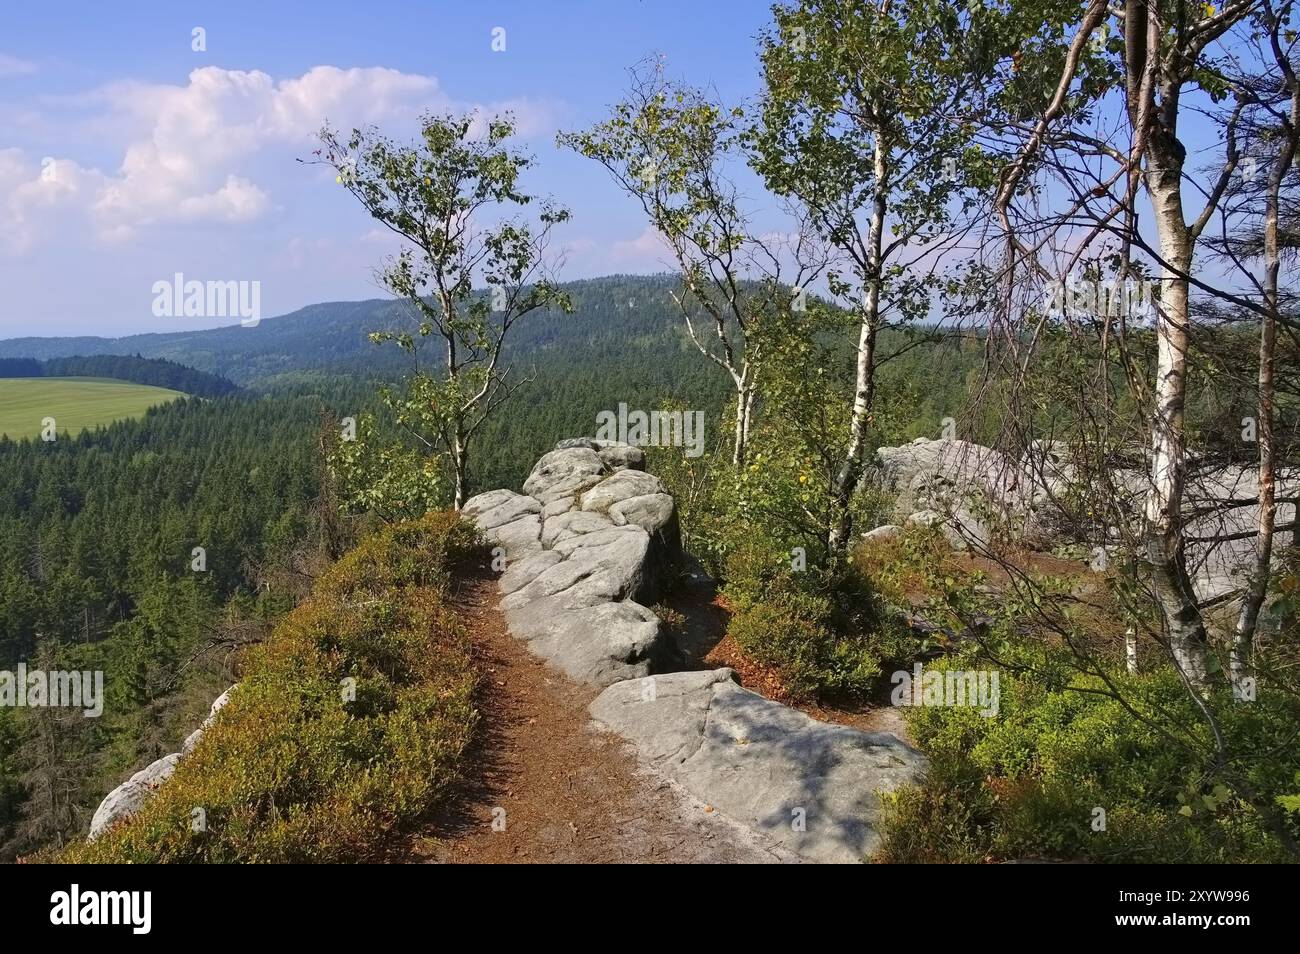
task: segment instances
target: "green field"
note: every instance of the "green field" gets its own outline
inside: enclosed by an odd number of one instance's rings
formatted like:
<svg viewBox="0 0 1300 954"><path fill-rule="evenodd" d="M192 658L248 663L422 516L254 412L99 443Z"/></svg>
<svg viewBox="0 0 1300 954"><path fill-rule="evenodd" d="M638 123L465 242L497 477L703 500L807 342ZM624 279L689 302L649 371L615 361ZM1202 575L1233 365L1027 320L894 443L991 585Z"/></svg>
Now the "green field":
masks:
<svg viewBox="0 0 1300 954"><path fill-rule="evenodd" d="M58 378L0 378L0 433L15 439L40 436L43 418L54 417L57 432L75 435L85 429L140 415L150 407L168 402L184 395L177 391L107 378L72 377Z"/></svg>

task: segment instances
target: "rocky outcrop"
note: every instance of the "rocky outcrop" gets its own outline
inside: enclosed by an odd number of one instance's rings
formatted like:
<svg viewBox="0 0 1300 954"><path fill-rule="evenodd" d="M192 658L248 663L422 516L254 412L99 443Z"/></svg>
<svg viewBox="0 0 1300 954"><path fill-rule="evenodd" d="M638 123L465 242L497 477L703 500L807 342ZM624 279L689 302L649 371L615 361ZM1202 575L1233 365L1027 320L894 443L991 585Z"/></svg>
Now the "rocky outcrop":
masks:
<svg viewBox="0 0 1300 954"><path fill-rule="evenodd" d="M673 499L658 478L641 470L645 461L640 448L609 441L574 439L561 442L539 460L523 485L524 494L498 489L469 499L461 512L474 521L488 542L502 548L506 566L499 583L506 620L512 634L527 641L530 649L578 680L602 686L651 673L671 660L674 650L648 606L656 601L682 560L680 533Z"/></svg>
<svg viewBox="0 0 1300 954"><path fill-rule="evenodd" d="M894 524L939 526L954 548L984 547L996 536L1038 537L1041 532L1032 476L1018 463L995 449L960 440L918 438L905 446L878 448L870 474L878 488L894 496Z"/></svg>
<svg viewBox="0 0 1300 954"><path fill-rule="evenodd" d="M89 838L93 840L116 823L137 813L154 790L173 775L180 760L196 746L205 730L213 724L220 709L227 704L235 687L231 687L214 701L202 725L187 737L180 752L164 756L130 777L127 781L110 792L102 801L93 815L89 831Z"/></svg>
<svg viewBox="0 0 1300 954"><path fill-rule="evenodd" d="M629 445L579 439L563 441L538 461L519 494L500 489L471 498L462 510L506 559L498 584L508 628L537 654L579 680L605 687L589 708L595 722L632 742L644 765L734 821L763 833L805 859L824 861L861 861L877 847L878 792L912 780L925 764L922 756L895 736L826 724L739 687L730 670L671 672L681 657L646 604L656 601L670 574L688 573L673 498L657 478L643 471L640 450Z"/></svg>
<svg viewBox="0 0 1300 954"><path fill-rule="evenodd" d="M1185 491L1184 511L1186 515L1187 561L1198 599L1203 602L1218 599L1244 586L1253 571L1255 555L1254 533L1259 521L1257 468L1223 464L1198 463L1191 468ZM1279 498L1294 498L1300 491L1300 475L1284 471L1277 474L1276 493ZM1276 527L1287 527L1295 522L1296 504L1285 501L1277 504L1275 523ZM1274 554L1282 555L1292 545L1293 532L1281 529L1275 536Z"/></svg>
<svg viewBox="0 0 1300 954"><path fill-rule="evenodd" d="M1081 544L1089 555L1098 547L1112 549L1125 534L1135 539L1141 530L1141 514L1149 484L1146 472L1139 467L1105 467L1104 485L1082 486L1089 479L1071 458L1069 446L1059 441L1035 441L1019 459L968 441L917 439L906 445L878 449L871 472L876 487L894 495L894 523L863 535L875 538L893 535L893 526L936 526L954 549L983 549L995 538L1011 539L1034 550ZM1253 571L1254 533L1258 520L1256 468L1191 459L1183 500L1187 562L1199 602L1221 599L1240 589ZM1121 514L1120 526L1084 526L1088 521L1072 511L1092 493L1109 502L1108 510ZM1300 473L1279 473L1276 490L1280 498L1294 497L1300 489ZM1296 505L1286 501L1278 504L1276 522L1280 528L1295 522ZM1282 553L1294 535L1288 530L1280 530L1274 552ZM1131 455L1141 460L1141 449Z"/></svg>
<svg viewBox="0 0 1300 954"><path fill-rule="evenodd" d="M925 767L924 756L888 732L869 733L820 721L739 687L728 668L710 671L673 673L617 683L604 690L589 709L596 722L633 742L645 764L683 786L699 799L741 823L766 834L807 859L826 862L862 862L880 845L875 823L880 809L878 793L915 780Z"/></svg>

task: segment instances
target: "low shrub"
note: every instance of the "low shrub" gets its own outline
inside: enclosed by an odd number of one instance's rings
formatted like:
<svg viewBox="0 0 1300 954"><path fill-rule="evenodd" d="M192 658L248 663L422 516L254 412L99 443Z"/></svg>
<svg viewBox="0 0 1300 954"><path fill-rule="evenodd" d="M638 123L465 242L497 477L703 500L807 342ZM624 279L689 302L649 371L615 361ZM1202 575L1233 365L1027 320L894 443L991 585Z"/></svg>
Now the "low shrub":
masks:
<svg viewBox="0 0 1300 954"><path fill-rule="evenodd" d="M778 671L785 688L795 697L847 700L863 698L871 691L881 670L876 643L881 625L874 597L864 578L853 572L836 574L809 567L795 571L788 555L756 543L734 551L728 560L725 594L735 610L727 633L755 662Z"/></svg>
<svg viewBox="0 0 1300 954"><path fill-rule="evenodd" d="M1045 858L1107 862L1203 863L1295 861L1285 843L1300 837L1300 816L1282 810L1300 767L1294 733L1300 714L1290 694L1263 692L1252 704L1235 703L1225 688L1211 700L1228 760L1219 765L1211 732L1173 671L1109 676L1121 699L1113 698L1100 677L1079 675L1058 688L1003 672L999 716L987 719L970 707L917 707L906 712L916 742L932 761L924 783L888 796L878 860L934 862L990 859Z"/></svg>
<svg viewBox="0 0 1300 954"><path fill-rule="evenodd" d="M454 514L440 513L385 528L358 545L319 580L310 598L288 615L248 657L243 678L219 718L140 812L97 839L67 847L56 860L71 862L354 862L376 859L392 846L393 837L436 806L454 780L477 718L472 702L476 679L463 626L446 604L453 566L477 553L474 531Z"/></svg>

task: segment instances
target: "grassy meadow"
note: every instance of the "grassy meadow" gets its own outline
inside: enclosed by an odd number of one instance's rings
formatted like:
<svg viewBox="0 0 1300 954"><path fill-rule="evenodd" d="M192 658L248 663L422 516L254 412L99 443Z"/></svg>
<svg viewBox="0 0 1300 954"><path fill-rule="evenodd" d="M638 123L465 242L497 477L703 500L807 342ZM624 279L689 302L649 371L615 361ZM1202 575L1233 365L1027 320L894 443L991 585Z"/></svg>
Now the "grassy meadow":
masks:
<svg viewBox="0 0 1300 954"><path fill-rule="evenodd" d="M73 377L0 379L0 433L14 439L39 437L44 417L53 417L59 433L77 434L82 430L141 415L149 408L184 396L177 391L107 378Z"/></svg>

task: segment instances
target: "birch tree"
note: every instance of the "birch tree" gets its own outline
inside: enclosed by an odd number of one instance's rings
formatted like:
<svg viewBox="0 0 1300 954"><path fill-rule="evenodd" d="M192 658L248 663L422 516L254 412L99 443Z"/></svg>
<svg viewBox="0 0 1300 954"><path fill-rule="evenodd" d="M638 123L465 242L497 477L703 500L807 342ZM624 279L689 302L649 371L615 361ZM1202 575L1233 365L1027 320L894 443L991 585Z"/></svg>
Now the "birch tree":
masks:
<svg viewBox="0 0 1300 954"><path fill-rule="evenodd" d="M1182 0L1128 0L1117 8L1092 0L1076 16L1072 40L1060 66L1055 91L1034 122L1016 127L1023 140L1017 156L1006 165L994 208L1019 259L1049 278L1052 272L1040 259L1051 239L1027 243L1017 233L1046 233L1068 249L1067 263L1079 263L1098 240L1114 240L1121 275L1128 276L1135 254L1148 260L1159 278L1160 294L1154 317L1156 350L1151 384L1139 380L1134 366L1125 367L1136 396L1150 408L1146 435L1148 479L1142 506L1140 550L1172 660L1191 686L1202 692L1212 678L1207 633L1187 565L1183 503L1188 474L1186 415L1190 353L1193 345L1191 288L1253 310L1259 304L1196 275L1196 249L1219 208L1239 163L1232 133L1240 110L1231 112L1222 163L1205 184L1195 183L1193 202L1188 202L1187 148L1178 135L1184 100L1189 90L1198 94L1198 107L1228 95L1229 87L1209 51L1254 12L1259 0L1238 0L1221 8ZM1066 202L1049 216L1056 225L1043 231L1008 213L1025 189L1030 170L1040 165L1050 168L1065 188ZM1115 84L1122 99L1117 136L1097 132L1111 89L1096 59L1113 58ZM1109 42L1107 23L1113 19L1120 36ZM1105 342L1113 330L1107 321L1101 331Z"/></svg>
<svg viewBox="0 0 1300 954"><path fill-rule="evenodd" d="M978 95L981 79L994 60L972 19L950 4L924 0L866 5L835 0L806 0L798 5L774 7L775 27L761 38L765 90L755 166L775 194L795 198L838 256L827 277L831 293L857 315L852 398L843 450L831 482L832 515L826 538L832 554L843 554L852 530L850 501L862 475L875 396L877 367L889 357L880 353L881 330L928 317L931 293L942 284L935 264L956 239L954 204L984 166L962 119L966 102Z"/></svg>
<svg viewBox="0 0 1300 954"><path fill-rule="evenodd" d="M484 120L472 115L424 115L418 142L402 146L372 129L354 131L346 138L328 127L322 130L318 160L335 168L338 181L372 217L403 241L402 250L377 273L382 287L410 305L410 330L380 330L369 335L375 343L392 342L413 356L414 366L401 395L384 391L401 427L429 453L444 455L450 465L455 508L460 509L468 494L471 443L479 428L519 385L510 379L504 349L511 330L530 313L547 308L570 310L569 298L555 285L546 253L552 228L568 220L568 210L543 201L535 222L526 221L518 212L537 198L521 190L520 177L533 163L532 158L509 145L516 128L509 114ZM421 363L421 343L432 336L440 345L434 361ZM476 293L475 285L488 287L485 294Z"/></svg>
<svg viewBox="0 0 1300 954"><path fill-rule="evenodd" d="M770 342L764 340L780 317L805 306L806 288L824 265L818 241L801 225L788 235L759 229L732 178L733 167L744 164L745 116L742 107L727 107L699 89L666 80L661 63L654 60L632 69L629 96L612 108L610 118L585 131L560 134L558 142L601 164L623 192L637 201L655 234L662 239L682 280L682 293L674 297L690 338L701 354L729 375L734 391L732 466L739 471L745 465L753 415Z"/></svg>
<svg viewBox="0 0 1300 954"><path fill-rule="evenodd" d="M1222 238L1222 255L1240 266L1244 273L1252 276L1261 301L1256 385L1257 505L1254 545L1254 565L1240 602L1229 655L1230 676L1237 698L1245 698L1253 641L1269 589L1277 522L1277 479L1278 459L1276 361L1278 325L1283 321L1282 251L1295 242L1283 220L1284 187L1292 177L1300 134L1300 86L1294 61L1297 38L1293 25L1296 9L1293 0L1263 0L1241 59L1253 56L1259 61L1253 71L1245 68L1228 77L1240 105L1235 133L1240 137L1241 175L1235 178L1228 198L1235 204L1225 217L1241 231ZM1251 269L1245 262L1258 262L1258 269Z"/></svg>

